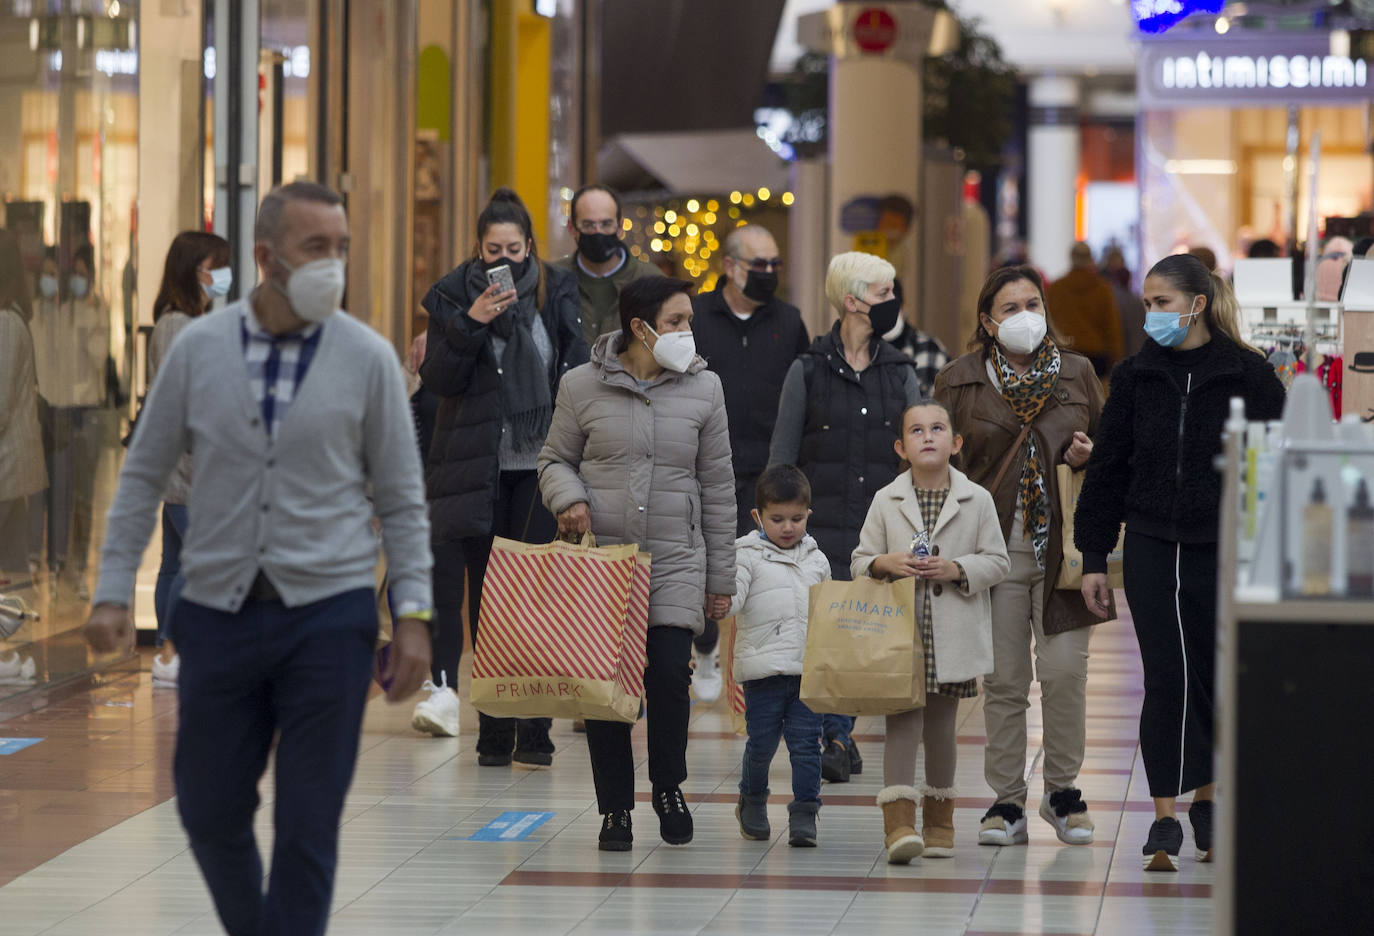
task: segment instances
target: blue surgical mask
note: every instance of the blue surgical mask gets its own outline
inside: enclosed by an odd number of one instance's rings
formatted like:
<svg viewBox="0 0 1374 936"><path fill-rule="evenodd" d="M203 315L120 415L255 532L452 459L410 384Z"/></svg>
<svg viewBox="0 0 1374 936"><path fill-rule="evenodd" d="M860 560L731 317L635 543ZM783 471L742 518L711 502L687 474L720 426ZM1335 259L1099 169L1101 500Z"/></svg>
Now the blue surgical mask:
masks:
<svg viewBox="0 0 1374 936"><path fill-rule="evenodd" d="M208 297L213 298L227 295L232 284L233 277L232 268L228 267L219 267L208 271L211 277L211 284L202 284L203 290Z"/></svg>
<svg viewBox="0 0 1374 936"><path fill-rule="evenodd" d="M1164 312L1150 311L1146 316L1144 327L1147 336L1163 347L1175 347L1183 342L1189 330L1191 319L1200 313L1194 312L1178 315Z"/></svg>
<svg viewBox="0 0 1374 936"><path fill-rule="evenodd" d="M85 297L89 290L89 279L84 276L74 274L69 279L69 287L73 296L79 299Z"/></svg>
<svg viewBox="0 0 1374 936"><path fill-rule="evenodd" d="M59 287L59 281L56 275L48 274L42 274L39 279L39 287L41 295L45 298L50 299L54 298L58 295Z"/></svg>

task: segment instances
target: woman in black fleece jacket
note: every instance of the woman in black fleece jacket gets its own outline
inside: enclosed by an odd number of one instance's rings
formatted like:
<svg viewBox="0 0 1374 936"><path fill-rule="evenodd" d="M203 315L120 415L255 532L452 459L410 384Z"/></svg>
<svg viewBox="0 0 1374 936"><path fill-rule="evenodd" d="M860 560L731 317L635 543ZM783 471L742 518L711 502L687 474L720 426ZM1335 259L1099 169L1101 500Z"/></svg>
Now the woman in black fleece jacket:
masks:
<svg viewBox="0 0 1374 936"><path fill-rule="evenodd" d="M1115 367L1074 520L1075 542L1084 557L1083 596L1090 610L1102 617L1107 614L1107 553L1114 548L1122 521L1126 524L1124 564L1125 589L1141 651L1145 689L1140 722L1141 753L1157 815L1142 853L1146 870L1176 871L1184 833L1175 816L1175 798L1195 790L1189 813L1200 861L1210 860L1212 841L1213 692L1220 478L1214 466L1231 397L1242 397L1249 420L1273 420L1281 416L1285 393L1270 364L1240 338L1238 309L1228 286L1194 257L1179 254L1159 261L1144 280L1147 340L1139 353Z"/></svg>

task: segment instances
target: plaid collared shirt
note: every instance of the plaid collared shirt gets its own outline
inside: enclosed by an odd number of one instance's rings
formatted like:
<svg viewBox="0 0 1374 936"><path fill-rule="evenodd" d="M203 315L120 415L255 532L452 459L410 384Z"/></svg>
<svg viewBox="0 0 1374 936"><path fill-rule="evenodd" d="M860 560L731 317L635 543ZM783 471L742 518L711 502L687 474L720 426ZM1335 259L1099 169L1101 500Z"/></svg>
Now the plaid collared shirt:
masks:
<svg viewBox="0 0 1374 936"><path fill-rule="evenodd" d="M264 425L269 437L275 439L277 428L284 419L317 349L322 326L314 323L295 333L275 337L263 328L252 311L250 303L244 303L241 323L245 358L251 391L262 410Z"/></svg>

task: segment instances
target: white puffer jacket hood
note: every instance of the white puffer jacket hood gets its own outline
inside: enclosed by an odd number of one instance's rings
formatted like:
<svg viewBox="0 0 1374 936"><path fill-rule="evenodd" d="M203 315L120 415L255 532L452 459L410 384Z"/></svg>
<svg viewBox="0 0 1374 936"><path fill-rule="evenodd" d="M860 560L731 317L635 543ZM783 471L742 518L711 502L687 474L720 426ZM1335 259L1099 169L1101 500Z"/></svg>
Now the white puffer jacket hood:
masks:
<svg viewBox="0 0 1374 936"><path fill-rule="evenodd" d="M791 549L782 549L756 531L736 539L736 588L731 610L737 617L737 633L734 656L734 678L739 682L777 675L801 675L806 643L810 587L831 578L830 563L809 534Z"/></svg>

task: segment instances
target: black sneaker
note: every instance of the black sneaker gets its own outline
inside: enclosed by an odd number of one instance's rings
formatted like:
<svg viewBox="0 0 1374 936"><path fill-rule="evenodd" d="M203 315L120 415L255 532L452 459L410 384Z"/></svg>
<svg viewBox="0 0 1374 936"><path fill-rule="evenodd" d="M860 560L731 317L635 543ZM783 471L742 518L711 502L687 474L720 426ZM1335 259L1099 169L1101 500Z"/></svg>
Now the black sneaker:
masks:
<svg viewBox="0 0 1374 936"><path fill-rule="evenodd" d="M1202 862L1211 862L1213 855L1214 804L1211 800L1203 801L1194 800L1190 806L1188 814L1193 831L1197 853L1197 861Z"/></svg>
<svg viewBox="0 0 1374 936"><path fill-rule="evenodd" d="M844 783L849 781L851 772L849 753L838 741L833 740L827 743L822 754L821 775L824 780L831 783Z"/></svg>
<svg viewBox="0 0 1374 936"><path fill-rule="evenodd" d="M508 753L503 754L487 753L479 753L478 758L478 766L489 767L502 767L511 765L512 761L512 755Z"/></svg>
<svg viewBox="0 0 1374 936"><path fill-rule="evenodd" d="M1162 872L1177 871L1179 866L1178 858L1183 842L1183 828L1176 818L1166 817L1152 823L1146 843L1142 850L1144 870Z"/></svg>
<svg viewBox="0 0 1374 936"><path fill-rule="evenodd" d="M693 840L693 816L688 809L680 787L675 786L670 788L654 788L652 796L653 806L660 820L660 834L665 843L672 845L685 845Z"/></svg>
<svg viewBox="0 0 1374 936"><path fill-rule="evenodd" d="M627 851L631 849L633 840L631 814L629 810L619 810L604 815L602 827L599 836L599 850L610 851Z"/></svg>
<svg viewBox="0 0 1374 936"><path fill-rule="evenodd" d="M851 776L861 775L863 771L863 760L851 736L850 744L848 748L849 766L850 764L849 772Z"/></svg>

